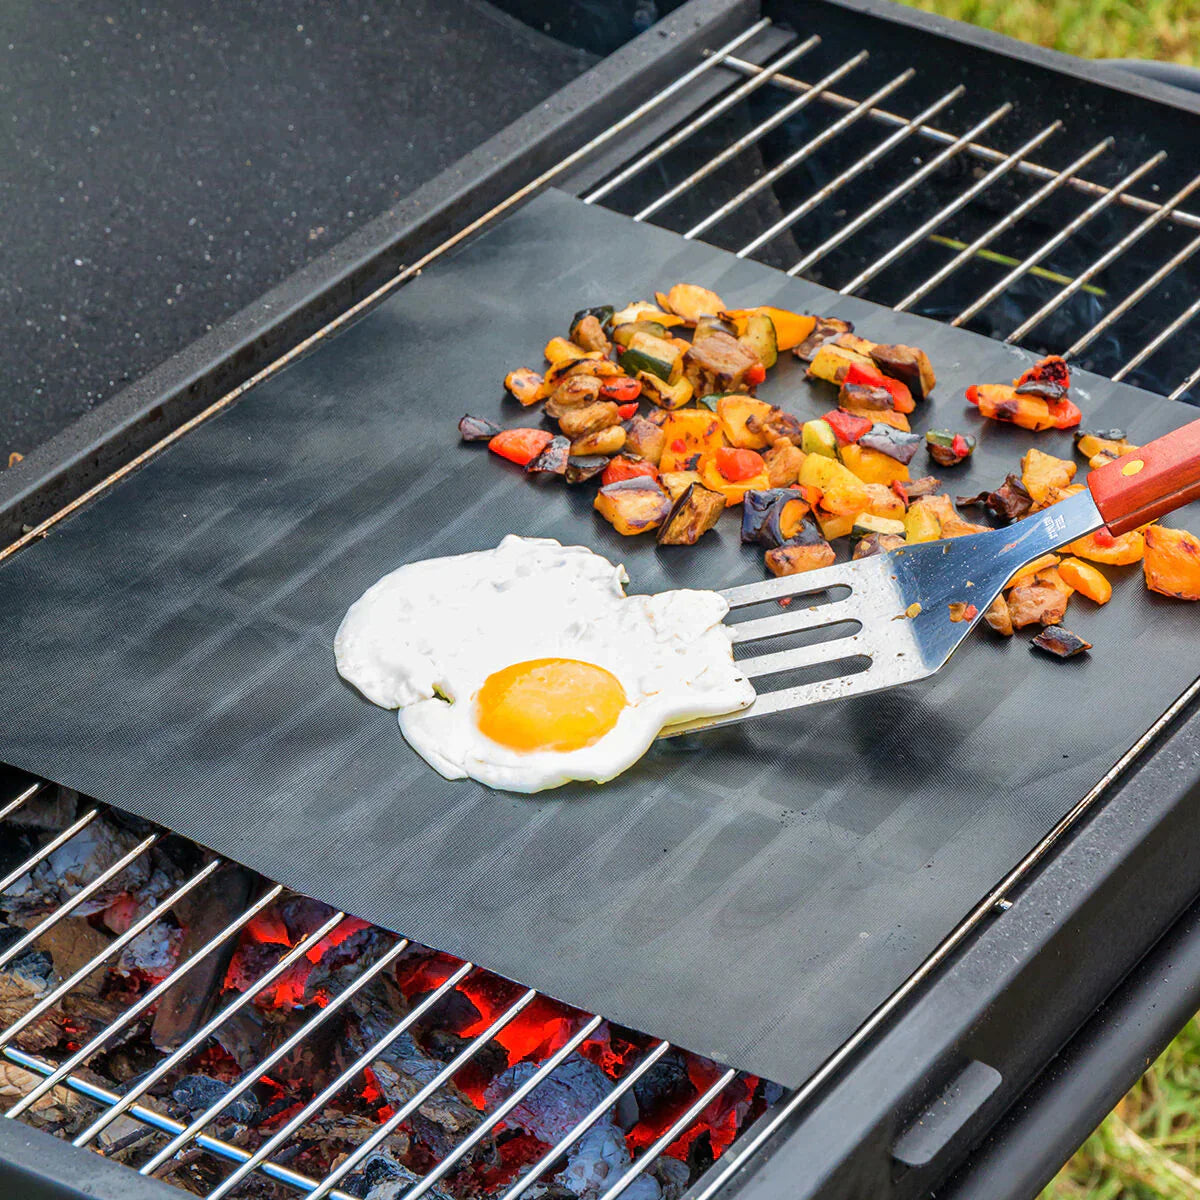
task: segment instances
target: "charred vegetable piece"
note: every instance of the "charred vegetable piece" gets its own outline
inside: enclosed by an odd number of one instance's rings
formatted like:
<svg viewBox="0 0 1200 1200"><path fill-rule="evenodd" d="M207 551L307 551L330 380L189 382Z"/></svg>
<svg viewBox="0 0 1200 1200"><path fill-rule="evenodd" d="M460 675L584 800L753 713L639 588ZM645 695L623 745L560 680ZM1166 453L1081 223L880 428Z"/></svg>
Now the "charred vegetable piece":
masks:
<svg viewBox="0 0 1200 1200"><path fill-rule="evenodd" d="M756 315L765 315L770 319L775 330L778 352L782 353L800 346L813 332L818 319L808 314L800 314L770 306L759 306L751 309L735 310L721 314L735 322L739 336L746 332L750 318Z"/></svg>
<svg viewBox="0 0 1200 1200"><path fill-rule="evenodd" d="M640 370L636 376L643 389L643 395L659 408L669 411L684 407L693 397L693 388L690 381L682 377L673 384L669 384L654 374Z"/></svg>
<svg viewBox="0 0 1200 1200"><path fill-rule="evenodd" d="M613 330L613 340L618 346L628 347L637 333L645 333L665 341L669 336L669 329L657 321L647 319L616 325Z"/></svg>
<svg viewBox="0 0 1200 1200"><path fill-rule="evenodd" d="M949 619L952 623L957 623L974 620L979 611L975 605L961 601L956 601L948 603Z"/></svg>
<svg viewBox="0 0 1200 1200"><path fill-rule="evenodd" d="M627 376L616 376L604 380L600 386L600 393L602 397L622 405L635 401L640 397L642 390L642 382Z"/></svg>
<svg viewBox="0 0 1200 1200"><path fill-rule="evenodd" d="M761 364L755 355L736 339L724 333L714 332L700 342L691 346L683 357L684 376L691 382L695 395L702 396L717 392L743 392L754 386L752 380L755 368L761 368Z"/></svg>
<svg viewBox="0 0 1200 1200"><path fill-rule="evenodd" d="M871 359L884 374L897 379L905 385L915 400L925 400L936 384L936 376L926 353L918 348L900 344L876 344L870 352Z"/></svg>
<svg viewBox="0 0 1200 1200"><path fill-rule="evenodd" d="M659 464L666 439L662 428L650 420L634 415L626 424L626 437L625 450L656 466Z"/></svg>
<svg viewBox="0 0 1200 1200"><path fill-rule="evenodd" d="M625 479L643 477L658 480L658 470L653 464L621 454L611 459L604 471L601 478L602 485L607 485Z"/></svg>
<svg viewBox="0 0 1200 1200"><path fill-rule="evenodd" d="M511 395L523 405L528 406L543 398L543 390L544 379L541 374L529 368L519 368L506 375L504 385Z"/></svg>
<svg viewBox="0 0 1200 1200"><path fill-rule="evenodd" d="M836 460L838 454L837 439L833 429L825 419L817 419L803 423L801 448L806 455L817 455Z"/></svg>
<svg viewBox="0 0 1200 1200"><path fill-rule="evenodd" d="M931 430L926 433L925 438L927 450L934 462L943 467L949 467L957 465L972 455L976 447L976 440L973 436L956 433L946 430Z"/></svg>
<svg viewBox="0 0 1200 1200"><path fill-rule="evenodd" d="M867 383L842 381L838 397L839 405L848 412L865 415L871 420L875 420L874 413L894 412L894 403L891 393L881 385L872 385Z"/></svg>
<svg viewBox="0 0 1200 1200"><path fill-rule="evenodd" d="M571 454L574 458L600 454L608 456L614 455L623 449L626 435L622 425L613 425L588 434L572 442Z"/></svg>
<svg viewBox="0 0 1200 1200"><path fill-rule="evenodd" d="M681 376L682 358L680 350L671 341L640 332L635 334L620 357L620 364L623 372L639 377L642 372L656 376L669 384L675 383Z"/></svg>
<svg viewBox="0 0 1200 1200"><path fill-rule="evenodd" d="M726 306L716 293L699 285L681 283L673 286L667 294L656 293L657 302L666 310L679 316L689 325L695 325L699 318L706 315L713 315L723 312Z"/></svg>
<svg viewBox="0 0 1200 1200"><path fill-rule="evenodd" d="M554 389L546 403L544 410L547 416L561 420L567 413L579 408L587 407L596 402L600 394L601 383L597 378L586 376L572 376L562 380Z"/></svg>
<svg viewBox="0 0 1200 1200"><path fill-rule="evenodd" d="M610 305L599 305L585 308L576 312L571 320L569 328L569 338L578 345L584 345L583 341L577 336L577 332L584 322L590 320L594 321L603 334L605 326L610 326L614 313L614 308ZM594 349L599 347L585 347L585 349Z"/></svg>
<svg viewBox="0 0 1200 1200"><path fill-rule="evenodd" d="M987 418L1016 425L1034 431L1056 428L1056 421L1047 402L1038 397L1018 394L1013 388L1006 385L977 385L965 389L968 402L977 406L981 415Z"/></svg>
<svg viewBox="0 0 1200 1200"><path fill-rule="evenodd" d="M1052 489L1066 487L1075 476L1078 467L1074 462L1057 458L1032 447L1022 458L1022 484L1037 505L1044 505L1048 502Z"/></svg>
<svg viewBox="0 0 1200 1200"><path fill-rule="evenodd" d="M787 439L797 446L801 446L803 425L799 418L776 407L772 407L765 418L753 413L747 418L746 427L751 434L763 434L772 445L782 439Z"/></svg>
<svg viewBox="0 0 1200 1200"><path fill-rule="evenodd" d="M847 468L864 483L879 483L889 485L895 482L903 483L909 479L909 471L905 465L889 455L867 447L861 442L856 445L848 445L841 448L842 460Z"/></svg>
<svg viewBox="0 0 1200 1200"><path fill-rule="evenodd" d="M710 412L696 409L685 409L671 412L662 426L664 437L664 447L660 459L660 469L665 472L694 469L688 462L695 455L705 456L713 454L722 444L721 424L718 418Z"/></svg>
<svg viewBox="0 0 1200 1200"><path fill-rule="evenodd" d="M794 356L810 363L821 347L827 342L844 333L851 333L854 327L852 323L835 318L816 317L813 327L793 349Z"/></svg>
<svg viewBox="0 0 1200 1200"><path fill-rule="evenodd" d="M1036 578L1028 582L1017 585L1007 594L1007 601L1014 628L1023 628L1031 624L1056 625L1060 623L1066 611L1069 600L1069 594L1053 584Z"/></svg>
<svg viewBox="0 0 1200 1200"><path fill-rule="evenodd" d="M1020 584L1028 582L1036 578L1040 572L1056 567L1060 561L1058 555L1051 553L1047 553L1021 568L1008 580L1004 586L1005 591Z"/></svg>
<svg viewBox="0 0 1200 1200"><path fill-rule="evenodd" d="M785 487L797 482L805 455L797 446L785 439L779 439L763 456L767 469L769 482L772 488Z"/></svg>
<svg viewBox="0 0 1200 1200"><path fill-rule="evenodd" d="M621 369L611 362L600 352L586 352L575 358L565 358L552 364L544 374L543 393L550 394L566 378L578 375L600 376L609 373L621 373Z"/></svg>
<svg viewBox="0 0 1200 1200"><path fill-rule="evenodd" d="M571 328L571 339L588 351L601 351L607 353L611 348L611 344L604 331L602 323L596 316L589 314Z"/></svg>
<svg viewBox="0 0 1200 1200"><path fill-rule="evenodd" d="M524 466L537 457L555 436L543 429L525 428L503 430L488 441L489 450L519 465Z"/></svg>
<svg viewBox="0 0 1200 1200"><path fill-rule="evenodd" d="M869 506L870 496L865 485L847 466L818 454L809 454L801 467L799 482L804 485L821 489L820 505L828 512L853 516L865 510Z"/></svg>
<svg viewBox="0 0 1200 1200"><path fill-rule="evenodd" d="M660 545L694 545L702 535L714 526L725 507L725 497L693 482L676 498L668 516L659 529L657 540Z"/></svg>
<svg viewBox="0 0 1200 1200"><path fill-rule="evenodd" d="M1059 574L1066 584L1098 605L1102 605L1108 602L1112 594L1112 586L1108 579L1094 566L1076 558L1069 558L1058 565Z"/></svg>
<svg viewBox="0 0 1200 1200"><path fill-rule="evenodd" d="M621 310L614 313L608 323L610 328L614 329L618 326L643 320L653 320L666 329L684 324L682 318L665 311L657 304L644 300L639 300L631 303Z"/></svg>
<svg viewBox="0 0 1200 1200"><path fill-rule="evenodd" d="M1091 644L1073 633L1055 625L1043 630L1031 640L1031 645L1061 659L1069 658L1092 649Z"/></svg>
<svg viewBox="0 0 1200 1200"><path fill-rule="evenodd" d="M959 504L980 504L1006 523L1023 518L1032 510L1033 500L1017 475L1010 474L1003 485L994 492L982 493L973 498L959 498Z"/></svg>
<svg viewBox="0 0 1200 1200"><path fill-rule="evenodd" d="M1048 405L1055 428L1062 430L1070 429L1078 426L1082 418L1081 410L1069 398L1056 403L1048 401Z"/></svg>
<svg viewBox="0 0 1200 1200"><path fill-rule="evenodd" d="M581 347L569 340L561 337L554 337L546 345L544 349L544 357L553 365L577 359L584 357L587 352Z"/></svg>
<svg viewBox="0 0 1200 1200"><path fill-rule="evenodd" d="M859 446L885 455L907 466L915 456L921 443L920 435L903 432L883 423L873 422L870 428L858 441Z"/></svg>
<svg viewBox="0 0 1200 1200"><path fill-rule="evenodd" d="M775 547L797 536L811 508L794 489L748 490L743 498L741 537L742 543L758 543Z"/></svg>
<svg viewBox="0 0 1200 1200"><path fill-rule="evenodd" d="M722 447L713 454L703 458L699 469L705 486L724 495L727 507L741 503L746 492L750 490L765 490L768 486L768 476L761 456L753 451ZM755 473L747 474L752 468Z"/></svg>
<svg viewBox="0 0 1200 1200"><path fill-rule="evenodd" d="M724 315L704 315L697 320L692 338L693 342L702 340L713 333L723 333L735 338L739 336L739 329L736 322Z"/></svg>
<svg viewBox="0 0 1200 1200"><path fill-rule="evenodd" d="M527 474L546 474L565 475L568 466L570 447L569 439L562 436L555 436L551 440L536 457L524 466Z"/></svg>
<svg viewBox="0 0 1200 1200"><path fill-rule="evenodd" d="M836 385L841 385L852 366L870 366L871 359L834 341L829 341L822 345L815 354L807 370L807 377L815 379L820 379Z"/></svg>
<svg viewBox="0 0 1200 1200"><path fill-rule="evenodd" d="M594 501L594 507L620 533L627 536L637 535L658 528L670 513L672 506L670 498L654 480L643 478L630 478L601 487Z"/></svg>
<svg viewBox="0 0 1200 1200"><path fill-rule="evenodd" d="M731 393L721 396L716 403L716 412L726 438L735 447L754 450L764 449L770 442L766 424L773 410L770 404L743 394ZM758 417L753 430L748 427L748 422L753 417Z"/></svg>
<svg viewBox="0 0 1200 1200"><path fill-rule="evenodd" d="M617 405L610 401L597 401L576 407L567 409L559 419L562 432L572 439L577 440L593 433L620 424L620 418Z"/></svg>
<svg viewBox="0 0 1200 1200"><path fill-rule="evenodd" d="M911 482L892 484L892 490L900 495L906 505L919 498L935 494L941 485L940 479L932 476L925 476Z"/></svg>
<svg viewBox="0 0 1200 1200"><path fill-rule="evenodd" d="M1067 398L1070 385L1069 367L1061 356L1047 356L1026 370L1023 374L1013 381L1013 386L1019 394L1036 396L1054 404Z"/></svg>
<svg viewBox="0 0 1200 1200"><path fill-rule="evenodd" d="M904 521L876 516L868 512L862 512L855 517L851 532L856 537L865 537L873 534L890 535L902 540L906 533L906 527Z"/></svg>
<svg viewBox="0 0 1200 1200"><path fill-rule="evenodd" d="M1177 599L1195 601L1200 600L1200 538L1184 530L1152 525L1144 531L1145 550L1143 568L1146 585L1152 591Z"/></svg>
<svg viewBox="0 0 1200 1200"><path fill-rule="evenodd" d="M774 322L770 316L762 312L757 312L748 318L745 330L740 336L740 342L753 353L765 369L776 365L778 354L778 340Z"/></svg>
<svg viewBox="0 0 1200 1200"><path fill-rule="evenodd" d="M870 360L852 364L848 369L843 379L844 385L869 387L886 391L891 400L887 407L901 413L912 413L915 409L915 401L907 385L900 380L885 374Z"/></svg>
<svg viewBox="0 0 1200 1200"><path fill-rule="evenodd" d="M572 485L584 482L601 474L607 466L610 460L606 455L592 455L588 456L569 456L565 474L566 482Z"/></svg>
<svg viewBox="0 0 1200 1200"><path fill-rule="evenodd" d="M1101 528L1069 545L1066 549L1074 556L1102 564L1119 566L1130 565L1144 560L1145 538L1140 530L1131 530L1115 538L1106 528Z"/></svg>
<svg viewBox="0 0 1200 1200"><path fill-rule="evenodd" d="M677 500L692 484L704 485L699 471L677 471L660 473L659 482L673 500Z"/></svg>
<svg viewBox="0 0 1200 1200"><path fill-rule="evenodd" d="M468 415L464 415L458 424L461 439L465 442L472 442L489 441L501 432L500 427L485 419Z"/></svg>
<svg viewBox="0 0 1200 1200"><path fill-rule="evenodd" d="M989 531L989 527L965 521L957 511L950 497L945 495L933 495L922 498L915 502L917 506L926 506L937 513L941 526L942 536L949 538L972 535Z"/></svg>
<svg viewBox="0 0 1200 1200"><path fill-rule="evenodd" d="M811 521L806 521L804 530L793 540L766 551L765 562L769 570L776 576L794 575L832 565L836 558L833 548L819 533Z"/></svg>
<svg viewBox="0 0 1200 1200"><path fill-rule="evenodd" d="M1011 614L1006 599L1001 595L996 597L984 615L984 620L990 628L1002 636L1011 637L1014 631Z"/></svg>
<svg viewBox="0 0 1200 1200"><path fill-rule="evenodd" d="M825 414L822 419L832 429L839 444L846 445L855 443L871 430L873 423L869 418L858 416L845 410L837 409Z"/></svg>
<svg viewBox="0 0 1200 1200"><path fill-rule="evenodd" d="M887 533L871 533L861 539L855 546L852 557L855 560L886 553L905 545L905 537Z"/></svg>

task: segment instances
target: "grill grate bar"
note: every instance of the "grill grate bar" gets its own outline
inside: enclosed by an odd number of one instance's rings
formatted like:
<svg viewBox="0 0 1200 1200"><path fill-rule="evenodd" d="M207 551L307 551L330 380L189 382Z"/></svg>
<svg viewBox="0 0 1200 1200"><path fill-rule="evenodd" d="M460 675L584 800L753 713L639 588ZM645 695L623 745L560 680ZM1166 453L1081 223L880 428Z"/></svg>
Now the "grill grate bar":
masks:
<svg viewBox="0 0 1200 1200"><path fill-rule="evenodd" d="M897 311L904 311L949 277L959 268L1003 233L1012 228L1030 211L1073 178L1076 172L1113 147L1114 138L1105 139L1086 152L1011 211L1006 217L992 226L893 307Z"/></svg>
<svg viewBox="0 0 1200 1200"><path fill-rule="evenodd" d="M1200 186L1200 176L1196 176L1167 201L1155 212L1146 217L1136 228L1119 240L1009 335L1005 340L1009 345L1018 342L1047 317L1081 289L1085 284L1170 215L1182 201Z"/></svg>
<svg viewBox="0 0 1200 1200"><path fill-rule="evenodd" d="M1170 394L1169 398L1173 400L1178 399L1186 393L1198 382L1200 382L1200 365ZM1200 300L1193 307L1192 315L1195 315L1196 308L1200 308Z"/></svg>
<svg viewBox="0 0 1200 1200"><path fill-rule="evenodd" d="M965 148L969 155L994 163L1000 161L1005 157L1004 153L984 143L975 142ZM755 74L763 69L759 65L728 53L721 64L727 68L746 74ZM1115 189L1081 178L1072 178L1068 182L1073 189L1096 196L1103 196ZM1122 192L1118 198L1122 205L1148 212L1160 207L1159 202ZM1024 162L1018 168L1020 172L1046 179L1054 179L1060 172L1035 162ZM808 91L813 85L790 76L777 75L772 78L773 85L792 91ZM902 115L888 110L876 108L871 111L872 118L882 123L897 126L905 125L908 119ZM922 136L930 140L948 144L956 140L956 134L934 127L925 127L920 131ZM1181 224L1200 230L1200 213L1181 210L1173 218ZM850 97L827 91L822 97L837 107L850 108L858 103Z"/></svg>
<svg viewBox="0 0 1200 1200"><path fill-rule="evenodd" d="M0 880L0 893L6 891L24 876L49 857L59 848L84 829L98 816L98 810L94 808L89 810L69 827L57 835L36 853Z"/></svg>
<svg viewBox="0 0 1200 1200"><path fill-rule="evenodd" d="M1176 332L1188 324L1200 311L1200 298L1198 298L1112 376L1114 381L1120 381L1131 371L1135 369L1148 359ZM1191 385L1186 383L1181 390L1185 390ZM1181 393L1178 391L1170 398L1174 398Z"/></svg>
<svg viewBox="0 0 1200 1200"><path fill-rule="evenodd" d="M791 267L786 274L793 276L810 267L835 248L888 209L897 201L966 147L975 137L1008 115L1013 109L1011 102L1006 102L941 151L910 176Z"/></svg>
<svg viewBox="0 0 1200 1200"><path fill-rule="evenodd" d="M842 288L839 293L846 295L852 294L919 242L998 179L1004 176L1022 161L1026 155L1041 145L1062 128L1062 121L1056 120L1038 133L969 187Z"/></svg>
<svg viewBox="0 0 1200 1200"><path fill-rule="evenodd" d="M0 821L2 821L18 809L41 790L42 782L38 781L0 808Z"/></svg>
<svg viewBox="0 0 1200 1200"><path fill-rule="evenodd" d="M736 88L710 107L700 116L669 136L583 197L584 203L591 204L609 194L622 184L650 166L748 96L770 82L776 73L817 46L821 39L815 35L798 45L791 46L765 67L762 73L751 78Z"/></svg>
<svg viewBox="0 0 1200 1200"><path fill-rule="evenodd" d="M808 92L801 95L736 140L698 169L635 214L633 220L641 222L684 193L797 113L822 94L822 90L868 59L868 51L861 51L827 75ZM909 79L916 73L910 69L903 74Z"/></svg>
<svg viewBox="0 0 1200 1200"><path fill-rule="evenodd" d="M953 326L961 326L1003 293L1012 283L1023 276L1045 257L1090 221L1093 217L1116 201L1122 193L1139 178L1155 168L1166 158L1166 153L1160 151L1142 163L1111 189L1049 239L1002 279L961 312L949 323Z"/></svg>

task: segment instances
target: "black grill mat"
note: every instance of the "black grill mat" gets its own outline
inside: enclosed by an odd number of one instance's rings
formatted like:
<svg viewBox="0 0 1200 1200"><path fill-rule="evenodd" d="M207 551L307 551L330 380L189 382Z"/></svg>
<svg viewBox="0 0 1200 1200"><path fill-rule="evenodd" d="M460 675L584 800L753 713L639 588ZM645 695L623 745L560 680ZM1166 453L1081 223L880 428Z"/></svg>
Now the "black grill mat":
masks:
<svg viewBox="0 0 1200 1200"><path fill-rule="evenodd" d="M522 797L441 779L403 744L393 714L369 705L335 676L331 639L348 605L379 576L410 560L493 546L508 531L584 543L628 565L635 590L736 584L764 577L760 550L740 546L733 516L691 550L619 537L590 510L593 488L534 484L480 447L460 446L454 424L465 410L521 424L521 409L500 394L505 369L540 363L540 348L582 305L631 299L684 278L714 286L730 304L769 303L852 317L866 336L925 346L939 371L935 421L981 437L971 468L943 474L961 494L999 483L1031 443L1067 456L1069 434L1036 435L980 422L961 399L967 383L1010 379L1029 357L961 331L843 297L551 192L434 268L363 320L239 401L0 569L2 759L173 828L288 885L585 1008L790 1086L800 1084L914 969L980 897L1084 795L1196 677L1200 613L1145 593L1139 578L1121 578L1106 609L1076 598L1068 622L1097 646L1091 656L1058 664L1029 651L1029 631L1006 643L981 630L939 678L904 690L663 744L617 782ZM1090 427L1124 426L1140 442L1185 422L1194 411L1132 388L1081 375L1076 390ZM763 392L805 416L828 410L833 392L809 387L790 355Z"/></svg>

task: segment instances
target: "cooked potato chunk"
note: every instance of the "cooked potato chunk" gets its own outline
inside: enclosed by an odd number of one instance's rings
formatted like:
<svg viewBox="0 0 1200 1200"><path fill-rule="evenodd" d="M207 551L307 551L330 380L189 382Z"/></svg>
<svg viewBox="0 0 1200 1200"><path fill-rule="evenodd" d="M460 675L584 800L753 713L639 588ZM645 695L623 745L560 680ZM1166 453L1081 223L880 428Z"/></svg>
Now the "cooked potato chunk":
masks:
<svg viewBox="0 0 1200 1200"><path fill-rule="evenodd" d="M1052 489L1064 489L1076 475L1077 467L1074 462L1054 457L1032 447L1022 458L1022 484L1037 505L1045 505L1049 501Z"/></svg>
<svg viewBox="0 0 1200 1200"><path fill-rule="evenodd" d="M574 375L565 378L554 388L545 406L545 411L548 416L559 419L568 411L588 405L598 400L601 384L596 377L584 375Z"/></svg>
<svg viewBox="0 0 1200 1200"><path fill-rule="evenodd" d="M597 455L615 455L623 449L626 438L626 431L619 423L588 434L572 442L570 453L572 457L585 457Z"/></svg>
<svg viewBox="0 0 1200 1200"><path fill-rule="evenodd" d="M594 502L594 507L619 533L628 536L644 533L657 528L671 512L671 500L655 481L643 476L623 480L603 486L599 491Z"/></svg>
<svg viewBox="0 0 1200 1200"><path fill-rule="evenodd" d="M558 420L564 434L575 440L619 424L620 420L619 407L616 403L609 401L598 401L575 408L568 409Z"/></svg>
<svg viewBox="0 0 1200 1200"><path fill-rule="evenodd" d="M736 447L757 450L763 449L770 444L766 423L772 411L772 405L744 394L731 394L721 397L717 402L716 411L726 437L730 444ZM755 430L747 429L747 422L752 417L759 418Z"/></svg>
<svg viewBox="0 0 1200 1200"><path fill-rule="evenodd" d="M766 565L774 575L781 576L797 574L832 565L837 557L829 542L822 540L807 544L789 543L767 550L764 557Z"/></svg>

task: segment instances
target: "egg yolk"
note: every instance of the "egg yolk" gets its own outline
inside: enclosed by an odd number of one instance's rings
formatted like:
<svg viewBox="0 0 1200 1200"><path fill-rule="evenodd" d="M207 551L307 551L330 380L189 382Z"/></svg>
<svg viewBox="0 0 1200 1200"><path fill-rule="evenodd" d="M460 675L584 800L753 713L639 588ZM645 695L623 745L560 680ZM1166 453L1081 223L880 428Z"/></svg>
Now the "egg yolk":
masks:
<svg viewBox="0 0 1200 1200"><path fill-rule="evenodd" d="M622 685L611 672L590 663L571 659L547 658L513 664L488 676L477 695L478 727L490 739L515 751L572 751L591 745L612 729L628 702Z"/></svg>

